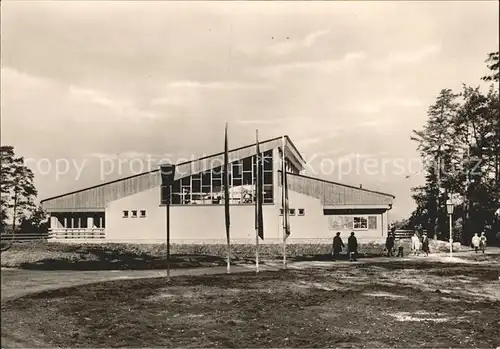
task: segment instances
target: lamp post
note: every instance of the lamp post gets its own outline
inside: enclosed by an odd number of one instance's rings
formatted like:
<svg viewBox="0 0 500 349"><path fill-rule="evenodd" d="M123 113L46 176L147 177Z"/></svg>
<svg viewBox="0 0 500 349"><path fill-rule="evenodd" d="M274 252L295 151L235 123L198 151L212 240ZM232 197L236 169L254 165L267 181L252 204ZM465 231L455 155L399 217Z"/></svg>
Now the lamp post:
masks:
<svg viewBox="0 0 500 349"><path fill-rule="evenodd" d="M450 250L450 257L452 257L453 238L452 223L452 218L454 209L454 205L450 198L448 199L446 203L447 208L447 212L449 216L449 230L450 238L449 236Z"/></svg>
<svg viewBox="0 0 500 349"><path fill-rule="evenodd" d="M164 164L160 165L161 185L161 190L162 192L160 204L166 206L166 244L167 254L166 258L167 262L167 278L170 279L170 200L171 186L174 179L175 173L175 165L171 164Z"/></svg>

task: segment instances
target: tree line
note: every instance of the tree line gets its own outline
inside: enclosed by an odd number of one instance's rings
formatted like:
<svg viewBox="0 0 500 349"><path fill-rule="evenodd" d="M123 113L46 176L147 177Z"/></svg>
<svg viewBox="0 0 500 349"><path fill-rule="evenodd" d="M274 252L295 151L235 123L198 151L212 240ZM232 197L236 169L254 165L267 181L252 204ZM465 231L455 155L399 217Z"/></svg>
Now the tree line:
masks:
<svg viewBox="0 0 500 349"><path fill-rule="evenodd" d="M424 163L425 183L412 189L412 197L418 205L405 224L407 229L424 229L439 239L447 240L449 236L449 221L446 205L448 198L454 202L454 210L452 218L454 239L468 245L474 233L485 232L489 241L496 240L500 242L499 229L500 223L494 212L500 208L500 124L499 101L499 52L489 53L486 62L489 74L481 78L483 85L473 86L463 84L461 91L454 91L448 88L442 89L433 104L428 107L426 124L419 130L414 130L411 139L417 143L417 148Z"/></svg>
<svg viewBox="0 0 500 349"><path fill-rule="evenodd" d="M48 231L48 221L46 212L40 207L36 205L35 201L38 193L34 184L34 175L31 169L26 166L23 157L16 157L13 146L0 146L0 162L1 166L0 177L0 231L2 235L7 234L12 234L13 240L18 233L34 234L45 233Z"/></svg>

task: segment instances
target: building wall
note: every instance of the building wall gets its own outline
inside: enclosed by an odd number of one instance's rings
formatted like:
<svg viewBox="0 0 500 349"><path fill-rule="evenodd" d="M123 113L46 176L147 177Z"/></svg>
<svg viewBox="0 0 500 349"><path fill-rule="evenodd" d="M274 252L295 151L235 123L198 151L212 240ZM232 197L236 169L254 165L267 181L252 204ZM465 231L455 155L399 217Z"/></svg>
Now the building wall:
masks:
<svg viewBox="0 0 500 349"><path fill-rule="evenodd" d="M114 242L141 243L163 243L166 239L166 208L159 205L160 192L158 187L108 203L106 210L106 240ZM171 231L171 243L226 243L225 232L224 205L175 205L170 207ZM290 190L289 195L290 208L295 210L295 216L290 216L291 235L287 240L288 244L301 243L330 242L337 230L329 230L329 216L324 215L323 206L319 200ZM254 205L231 205L231 243L255 243L254 214ZM280 214L281 202L281 194L275 200L275 205L264 205L263 209L265 229L265 240L259 243L282 243L283 231L283 218ZM377 229L368 231L357 231L356 234L360 240L380 240L382 235L381 220L381 214L377 221ZM133 209L138 212L138 218L131 218L130 214ZM342 231L342 236L347 238L352 229ZM123 210L129 211L129 218L123 218ZM146 217L140 218L140 210L146 210ZM298 209L305 209L303 217L298 215Z"/></svg>
<svg viewBox="0 0 500 349"><path fill-rule="evenodd" d="M288 243L315 242L320 242L325 239L330 241L333 237L328 229L328 218L323 213L323 206L319 200L293 191L289 191L289 208L295 210L295 215L290 215L289 217L291 234L287 240ZM304 216L299 215L299 209L304 209ZM282 222L283 217L280 217L280 222ZM279 204L281 209L281 201L280 199Z"/></svg>
<svg viewBox="0 0 500 349"><path fill-rule="evenodd" d="M125 242L146 243L164 242L166 238L166 206L159 206L159 188L155 188L109 203L106 209L106 240ZM212 205L174 205L170 207L170 221L171 233L170 237L172 243L226 243L224 205ZM230 209L231 219L231 241L235 243L255 243L254 205L232 205ZM278 218L279 214L275 205L264 205L263 210L265 229L265 239L279 240ZM146 210L146 218L130 218L130 210ZM123 218L123 210L129 210L129 218Z"/></svg>
<svg viewBox="0 0 500 349"><path fill-rule="evenodd" d="M365 242L380 241L384 241L385 237L383 225L383 214L377 213L369 214L369 216L376 217L376 229L358 229L349 227L341 228L332 226L330 221L327 223L329 228L330 234L333 237L337 232L341 232L341 237L347 239L350 235L350 233L354 231L357 238L361 241ZM366 216L366 214L353 214L331 215L324 215L328 220L332 220L339 217L343 218L346 217L352 218L362 216Z"/></svg>

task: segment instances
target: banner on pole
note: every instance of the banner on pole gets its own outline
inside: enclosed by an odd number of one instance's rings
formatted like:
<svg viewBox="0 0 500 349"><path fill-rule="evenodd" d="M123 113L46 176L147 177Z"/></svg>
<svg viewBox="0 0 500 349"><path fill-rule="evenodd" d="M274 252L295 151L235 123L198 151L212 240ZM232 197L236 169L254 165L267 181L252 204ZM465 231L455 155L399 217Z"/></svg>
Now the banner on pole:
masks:
<svg viewBox="0 0 500 349"><path fill-rule="evenodd" d="M256 161L257 161L256 165L257 169L256 188L256 201L255 199L256 207L256 214L255 227L258 232L258 236L262 239L264 239L263 208L262 209L263 197L263 160L259 145L258 136L258 131L256 131Z"/></svg>
<svg viewBox="0 0 500 349"><path fill-rule="evenodd" d="M228 245L230 241L230 208L229 185L229 159L228 141L227 124L226 122L225 133L224 158L224 170L223 168L224 176L223 182L224 188L224 196L225 212L225 216L226 234Z"/></svg>
<svg viewBox="0 0 500 349"><path fill-rule="evenodd" d="M290 229L289 212L289 202L288 191L287 176L285 162L285 157L284 144L283 142L282 157L282 189L283 193L282 197L283 207L283 214L284 236L285 241L291 233Z"/></svg>

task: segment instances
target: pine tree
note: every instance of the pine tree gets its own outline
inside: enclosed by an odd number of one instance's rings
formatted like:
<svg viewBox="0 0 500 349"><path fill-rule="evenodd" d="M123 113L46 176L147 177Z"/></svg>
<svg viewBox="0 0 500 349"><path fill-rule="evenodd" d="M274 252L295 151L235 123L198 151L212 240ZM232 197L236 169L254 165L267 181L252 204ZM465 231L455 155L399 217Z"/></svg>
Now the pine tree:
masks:
<svg viewBox="0 0 500 349"><path fill-rule="evenodd" d="M435 104L431 105L427 112L428 118L427 122L423 129L418 131L414 130L414 135L411 139L418 143L417 149L420 153L430 172L427 178L430 184L434 189L428 192L428 200L434 200L436 205L428 205L429 215L434 223L429 229L433 234L435 239L442 232L443 222L440 218L443 214L444 203L447 198L445 193L445 189L450 190L452 185L450 170L456 162L454 155L456 144L455 140L452 136L452 122L460 105L455 101L459 95L453 93L451 89L442 89L436 100Z"/></svg>
<svg viewBox="0 0 500 349"><path fill-rule="evenodd" d="M12 218L13 240L16 233L16 224L18 220L27 217L35 208L35 203L34 203L37 193L37 191L34 185L34 175L32 171L24 165L24 159L21 157L14 160L13 169L13 182L12 187L11 202L9 206L12 210Z"/></svg>
<svg viewBox="0 0 500 349"><path fill-rule="evenodd" d="M34 185L34 174L24 163L24 157L15 157L14 148L11 146L1 146L1 184L2 216L2 225L4 232L8 217L7 210L11 211L12 231L12 240L14 240L17 229L17 225L18 221L30 216L35 209L35 202L37 191Z"/></svg>
<svg viewBox="0 0 500 349"><path fill-rule="evenodd" d="M0 146L0 163L1 167L0 174L0 225L1 233L5 233L7 226L7 221L9 217L7 210L9 205L12 183L13 183L12 172L14 160L14 148L11 146Z"/></svg>
<svg viewBox="0 0 500 349"><path fill-rule="evenodd" d="M411 225L427 225L436 232L448 231L445 200L453 194L463 198L462 202L455 205L454 215L455 227L460 229L462 242L468 244L472 235L476 232L486 231L489 241L495 240L496 231L500 230L500 220L493 214L500 206L500 110L498 81L498 52L490 54L487 61L491 74L481 79L494 82L485 94L479 87L463 86L462 94L458 95L448 89L442 90L435 103L428 109L428 120L422 130L415 131L412 139L418 142L418 149L423 159L432 165L427 167L426 184L413 189L413 198L418 206L409 219ZM444 195L439 191L440 187L448 192ZM457 97L461 97L460 103L456 103Z"/></svg>

